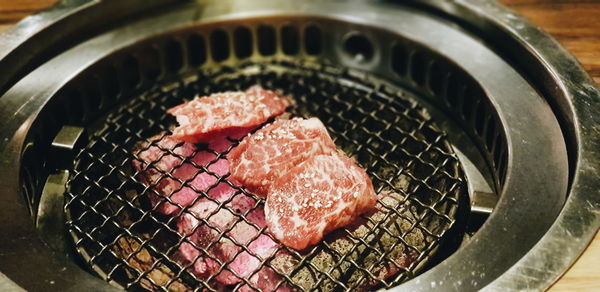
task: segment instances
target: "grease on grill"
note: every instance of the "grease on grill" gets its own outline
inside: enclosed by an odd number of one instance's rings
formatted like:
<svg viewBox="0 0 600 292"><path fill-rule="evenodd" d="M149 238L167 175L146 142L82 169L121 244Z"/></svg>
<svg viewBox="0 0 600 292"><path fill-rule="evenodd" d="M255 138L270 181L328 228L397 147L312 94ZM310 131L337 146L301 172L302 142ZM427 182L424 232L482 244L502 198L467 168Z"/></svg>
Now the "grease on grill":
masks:
<svg viewBox="0 0 600 292"><path fill-rule="evenodd" d="M134 158L132 150L139 141L146 141L155 134L172 129L175 121L164 113L166 109L198 94L203 95L226 90L239 90L257 84L292 95L298 104L291 110L293 115L307 117L316 116L324 122L336 144L368 171L378 194L387 194L377 203L377 211L362 216L352 225L337 230L326 236L324 241L301 253L281 246L274 256L266 260L264 264L278 273L286 284L300 290L336 291L341 290L366 290L382 287L392 287L414 276L433 253L442 238L454 222L459 198L465 190L461 169L443 134L433 124L428 114L402 92L389 92L388 88L369 76L358 79L338 68L305 66L300 64L276 63L264 66L249 65L241 68L226 68L221 71L201 74L195 82L151 90L118 108L89 129L93 134L88 146L79 153L69 182L65 208L68 220L67 224L77 249L88 266L108 281L130 289L167 290L173 291L194 290L221 290L214 278L200 279L192 273L194 263L187 263L178 256L177 247L186 239L176 232L175 218L150 212L147 197L153 186L145 186L138 181L131 163ZM243 279L235 288L248 287L249 279ZM228 210L247 222L246 217L234 210ZM265 201L255 197L261 207Z"/></svg>

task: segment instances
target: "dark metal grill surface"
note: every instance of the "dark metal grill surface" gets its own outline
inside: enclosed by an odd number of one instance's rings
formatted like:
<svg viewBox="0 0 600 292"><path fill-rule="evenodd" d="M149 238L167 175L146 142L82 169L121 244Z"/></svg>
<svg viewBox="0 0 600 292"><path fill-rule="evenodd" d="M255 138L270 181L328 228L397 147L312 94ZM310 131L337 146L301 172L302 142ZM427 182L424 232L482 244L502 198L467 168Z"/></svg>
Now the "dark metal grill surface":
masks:
<svg viewBox="0 0 600 292"><path fill-rule="evenodd" d="M164 216L152 211L147 197L153 188L140 182L132 162L137 158L134 149L141 141L153 146L157 142L148 138L160 133L168 133L175 125L174 119L165 113L167 109L195 96L222 91L243 89L256 84L293 96L297 104L290 110L294 116L320 117L338 146L367 170L378 193L388 195L377 203L378 212L363 216L360 224L332 232L324 241L305 251L298 252L279 245L277 253L262 261L262 265L281 275L280 286L309 291L364 290L393 287L415 275L431 257L456 219L459 200L466 192L466 184L458 161L442 132L436 128L427 112L407 93L379 82L374 77L327 66L280 62L266 65L247 64L238 68L226 68L216 71L205 71L166 86L156 87L133 97L89 127L90 143L77 154L68 184L65 207L68 228L85 265L110 282L129 289L172 290L219 290L213 275L207 278L199 278L192 272L193 264L182 259L177 251L182 243L189 242L188 235L178 234L175 224L178 216ZM236 196L250 196L256 201L255 208L262 208L265 201L237 187ZM248 221L245 215L214 201L237 217L238 222ZM239 284L225 288L238 289L244 285L259 289L249 281L252 276L244 278ZM197 218L226 238L228 230L218 230L208 220ZM227 154L231 147L208 165L194 165L201 172L206 172L209 165ZM230 184L226 175L216 181ZM230 268L216 258L223 270ZM200 191L197 196L207 198L206 193ZM242 245L240 251L253 252ZM177 155L170 149L164 150L172 155ZM171 173L163 173L162 177L170 177ZM269 236L267 229L260 232ZM182 212L192 214L184 207Z"/></svg>

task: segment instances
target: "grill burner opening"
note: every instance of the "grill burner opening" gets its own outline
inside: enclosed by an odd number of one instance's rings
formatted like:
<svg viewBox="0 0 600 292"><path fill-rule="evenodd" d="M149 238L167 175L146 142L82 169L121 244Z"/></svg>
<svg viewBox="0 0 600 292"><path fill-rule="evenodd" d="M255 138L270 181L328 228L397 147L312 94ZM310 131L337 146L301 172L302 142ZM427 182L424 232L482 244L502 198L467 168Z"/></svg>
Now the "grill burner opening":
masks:
<svg viewBox="0 0 600 292"><path fill-rule="evenodd" d="M392 287L416 275L432 257L457 219L458 200L466 197L466 184L461 167L444 133L435 126L428 113L413 100L408 92L397 92L386 85L357 78L344 69L300 63L277 62L264 65L247 64L241 67L202 72L173 84L154 88L127 101L90 127L90 143L77 154L67 187L65 208L68 228L85 265L113 284L129 289L168 290L219 290L224 288L249 291L262 289L256 282L259 272L240 279L240 283L227 287L220 287L215 279L217 273L206 278L193 274L193 263L182 258L178 251L179 245L189 242L189 234L178 234L175 224L176 217L191 213L186 208L174 218L151 212L147 197L153 190L140 182L132 165L135 155L134 146L141 142L153 143L150 137L173 129L176 121L164 112L169 108L195 96L230 90L241 90L256 84L293 96L297 104L290 110L293 116L316 117L322 120L337 145L366 169L378 193L387 195L377 203L377 212L361 216L357 223L331 233L321 243L300 253L282 245L268 258L259 257L262 268L279 275L275 287L302 290L366 290ZM263 207L265 201L238 187L234 196L247 196L256 202L252 210L242 213L219 202L219 210L225 209L236 217L236 224L250 223L246 217L252 211ZM230 240L228 233L235 225L224 231L210 224L210 220L198 218L204 224L218 232L222 240ZM214 152L216 159L207 165L195 165L201 173L218 159L223 157L240 141L235 141L234 145L222 153ZM220 265L220 272L231 272L227 263L214 258ZM239 252L253 252L246 246L237 243ZM217 177L216 185L222 182L230 184L227 176ZM198 198L207 198L205 193L199 191ZM270 236L264 227L259 233ZM170 155L176 155L172 149L165 149Z"/></svg>

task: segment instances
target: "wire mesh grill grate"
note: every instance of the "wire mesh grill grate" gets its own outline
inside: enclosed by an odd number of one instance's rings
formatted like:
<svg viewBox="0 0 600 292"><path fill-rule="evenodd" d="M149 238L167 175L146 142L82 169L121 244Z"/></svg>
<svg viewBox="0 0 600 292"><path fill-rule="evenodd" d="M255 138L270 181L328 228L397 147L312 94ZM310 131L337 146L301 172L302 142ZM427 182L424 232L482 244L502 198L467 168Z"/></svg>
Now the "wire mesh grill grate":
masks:
<svg viewBox="0 0 600 292"><path fill-rule="evenodd" d="M92 126L90 143L76 157L66 196L67 225L74 240L74 244L88 266L108 281L129 289L217 291L224 288L242 291L265 290L314 290L318 291L363 290L392 287L412 277L432 255L443 237L455 222L459 198L467 191L459 163L442 133L433 124L428 114L404 93L392 92L384 85L366 81L338 68L281 62L261 66L249 64L240 68L199 73L197 80L187 83L181 81L173 86L156 88L130 100ZM181 161L172 172L157 171L160 177L152 183L141 181L133 163L140 160L140 148L159 147L158 141L176 125L174 119L166 114L167 109L199 94L204 95L220 91L244 89L256 83L294 97L296 104L291 111L294 116L317 117L323 121L337 145L367 170L378 193L386 195L377 203L377 211L364 215L348 227L336 230L315 246L299 252L280 245L267 256L258 254L247 244L265 235L274 240L265 228L248 219L251 213L263 210L264 200L229 182L227 175L220 176L211 171L211 166L226 155L239 141L232 139L233 145L220 153L200 145L196 151L209 152L215 158L202 165L180 155L177 149L182 143L163 150L165 156L175 156ZM208 200L216 206L209 216L200 219L184 205L176 216L161 215L154 211L148 201L162 180L177 179L182 187L192 187L198 194L196 201ZM191 178L183 181L172 173L184 164L196 168L196 176L203 173L214 177L215 183L206 190L197 190L190 183ZM245 253L259 263L246 275L241 275L231 267L233 260ZM235 194L223 201L216 200L208 193L220 184L226 184L235 189ZM255 231L252 238L244 243L231 236L232 230L241 224ZM195 223L192 233L179 233L175 223L184 216L192 216ZM201 228L208 229L215 239L201 245L192 237ZM235 254L225 259L214 254L214 246L228 243ZM197 264L207 258L218 267L210 274L198 273ZM225 228L214 223L212 218L225 211L233 219ZM231 202L238 199L250 201L252 206L243 212L232 207ZM197 256L191 260L182 256L182 246L194 249ZM226 274L236 280L226 287L218 278ZM177 204L168 197L161 197L161 204Z"/></svg>

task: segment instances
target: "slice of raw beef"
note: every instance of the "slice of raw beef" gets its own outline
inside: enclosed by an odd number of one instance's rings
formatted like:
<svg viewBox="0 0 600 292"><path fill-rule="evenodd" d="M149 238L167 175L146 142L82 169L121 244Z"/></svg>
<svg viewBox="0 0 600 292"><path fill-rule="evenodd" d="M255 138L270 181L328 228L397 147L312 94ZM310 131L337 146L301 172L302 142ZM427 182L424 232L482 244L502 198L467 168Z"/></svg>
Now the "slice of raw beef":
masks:
<svg viewBox="0 0 600 292"><path fill-rule="evenodd" d="M358 215L374 207L376 203L377 198L370 179L362 168L358 166L354 160L342 154L337 153L332 155L318 155L291 169L287 173L276 180L271 187L267 199L265 210L267 224L272 234L285 245L295 249L301 250L320 241L326 233L348 224Z"/></svg>
<svg viewBox="0 0 600 292"><path fill-rule="evenodd" d="M264 127L245 139L226 156L230 162L230 169L232 177L248 189L260 196L266 196L269 188L273 181L288 172L291 168L316 155L334 153L336 148L326 129L320 120L316 118L304 119L295 118L290 120L278 120Z"/></svg>
<svg viewBox="0 0 600 292"><path fill-rule="evenodd" d="M210 195L219 196L232 193L233 189L223 181L217 185L218 176L225 176L229 171L229 162L224 158L218 158L214 151L221 152L228 150L233 143L230 139L238 139L248 133L250 129L244 128L230 134L229 138L225 136L214 136L207 148L211 150L201 150L192 144L179 141L172 136L161 134L148 139L152 142L139 144L133 162L135 168L138 172L137 176L145 186L149 188L146 192L153 208L156 212L169 215L179 212L178 204L184 207L192 203L203 192L208 191ZM206 167L209 172L205 172Z"/></svg>
<svg viewBox="0 0 600 292"><path fill-rule="evenodd" d="M258 86L254 86L244 91L233 91L218 93L203 97L197 97L193 100L171 108L167 112L176 117L179 126L174 130L173 135L176 139L192 143L207 143L216 135L223 135L234 129L258 126L271 118L283 114L289 103L288 99L272 91L264 89Z"/></svg>

